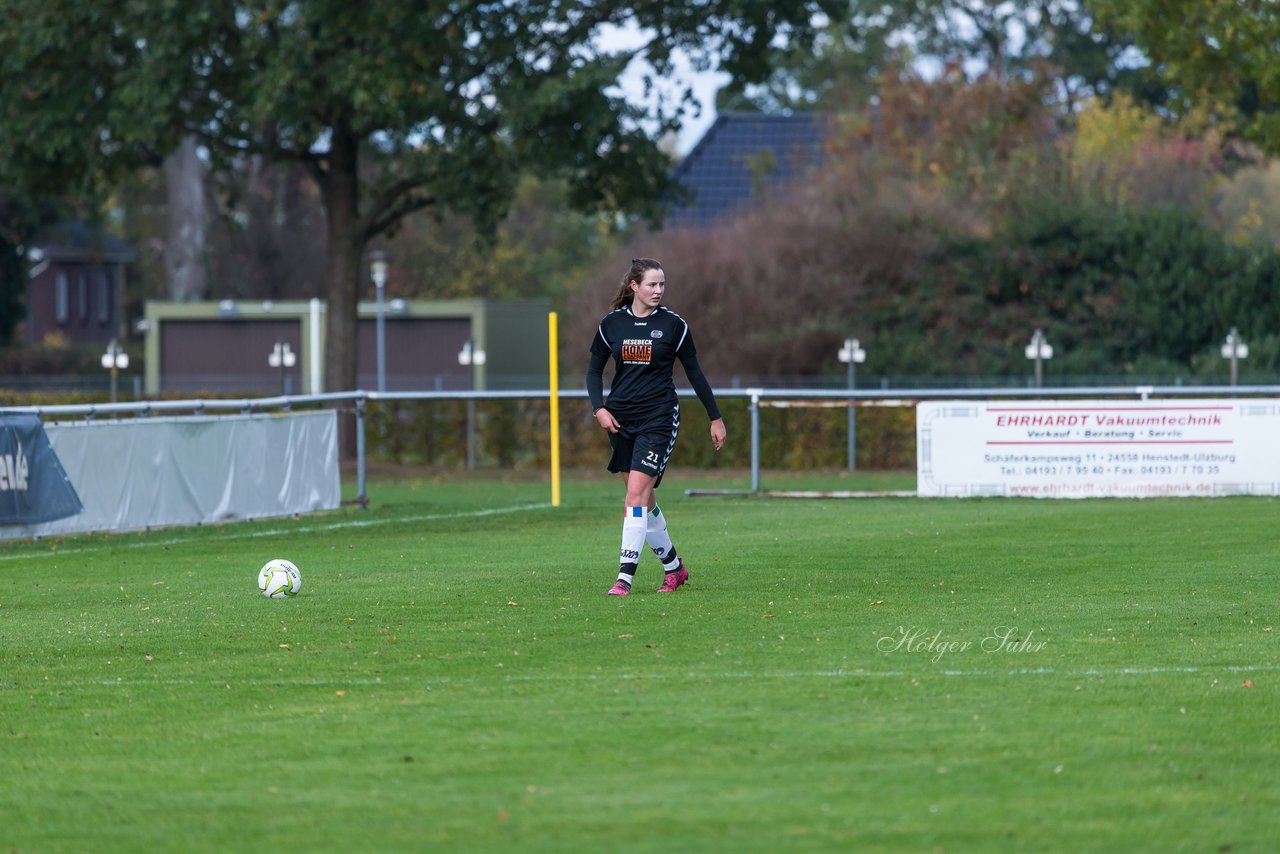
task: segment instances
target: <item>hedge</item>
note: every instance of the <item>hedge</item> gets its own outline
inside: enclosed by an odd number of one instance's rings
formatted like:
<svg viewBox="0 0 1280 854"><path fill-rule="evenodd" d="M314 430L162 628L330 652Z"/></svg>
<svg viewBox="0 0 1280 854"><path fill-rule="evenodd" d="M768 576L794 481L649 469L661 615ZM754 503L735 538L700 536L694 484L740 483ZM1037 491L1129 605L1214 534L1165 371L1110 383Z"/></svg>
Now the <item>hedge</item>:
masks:
<svg viewBox="0 0 1280 854"><path fill-rule="evenodd" d="M467 456L467 401L372 402L368 408L366 444L372 458L404 464L450 467L465 464ZM760 414L761 466L776 469L839 468L847 464L847 410L843 408L762 408ZM543 400L481 400L474 403L475 456L477 467L542 468L550 464L548 401ZM725 446L718 454L710 445L707 415L695 401L683 403L681 437L671 464L695 468L745 468L751 463L749 402L743 398L720 401L729 436ZM913 407L865 407L857 411L857 467L868 469L902 469L915 467L915 413ZM560 407L560 460L563 467L603 467L608 455L606 437L584 406L575 403Z"/></svg>
<svg viewBox="0 0 1280 854"><path fill-rule="evenodd" d="M468 402L463 400L369 402L366 413L366 446L370 459L403 464L462 468L467 462ZM764 406L760 412L761 466L772 469L840 468L847 464L847 410L843 408L779 408ZM550 465L549 404L544 400L474 400L475 460L479 468L542 469ZM720 453L711 448L707 415L695 400L682 401L681 437L671 464L693 468L747 468L751 462L749 401L740 397L719 401L729 436ZM862 407L857 410L857 466L861 469L910 469L915 467L915 408L905 407ZM565 468L603 468L608 458L608 440L582 401L572 401L560 407L560 455ZM0 395L0 406L105 403L105 395L90 393L6 393Z"/></svg>

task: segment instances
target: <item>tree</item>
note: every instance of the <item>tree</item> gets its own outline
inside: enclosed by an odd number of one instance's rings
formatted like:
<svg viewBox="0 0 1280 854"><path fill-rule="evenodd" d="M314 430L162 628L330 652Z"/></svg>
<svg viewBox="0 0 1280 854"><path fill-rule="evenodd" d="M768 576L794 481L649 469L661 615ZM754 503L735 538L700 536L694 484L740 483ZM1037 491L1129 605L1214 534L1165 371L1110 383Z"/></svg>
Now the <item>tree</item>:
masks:
<svg viewBox="0 0 1280 854"><path fill-rule="evenodd" d="M204 168L197 151L197 143L194 137L188 135L165 160L163 165L167 194L168 228L165 243L165 268L170 298L181 301L203 299L207 291L205 256L207 214L204 187Z"/></svg>
<svg viewBox="0 0 1280 854"><path fill-rule="evenodd" d="M1065 141L1075 192L1105 204L1151 206L1174 205L1210 220L1214 219L1214 199L1220 196L1223 182L1221 170L1234 148L1224 142L1220 131L1202 128L1196 121L1174 121L1136 103L1126 94L1120 94L1106 102L1097 101L1079 113L1073 135Z"/></svg>
<svg viewBox="0 0 1280 854"><path fill-rule="evenodd" d="M1185 113L1195 108L1212 108L1229 124L1237 121L1243 134L1271 154L1280 154L1280 69L1274 61L1275 48L1280 42L1280 6L1266 2L1205 2L1201 0L1091 0L1090 5L1105 22L1128 33L1151 62L1150 71L1169 87L1172 97L1171 106Z"/></svg>
<svg viewBox="0 0 1280 854"><path fill-rule="evenodd" d="M289 300L322 296L325 273L325 214L318 188L302 165L286 162L274 162L257 155L242 159L229 169L211 178L208 195L213 201L209 234L210 298Z"/></svg>
<svg viewBox="0 0 1280 854"><path fill-rule="evenodd" d="M779 39L808 44L816 16L843 5L833 0L773 4L744 0L704 0L677 4L648 0L503 0L496 2L397 0L366 4L331 0L217 0L196 4L165 0L49 0L40 4L0 0L5 23L0 40L0 138L22 141L0 155L0 181L10 174L49 188L159 160L189 132L206 147L215 167L253 155L303 164L319 186L327 218L327 386L343 390L355 386L355 315L363 249L415 210L460 210L488 227L502 214L523 171L566 177L574 205L657 217L669 166L654 139L677 125L692 95L659 104L649 114L627 102L613 85L635 52L644 54L659 76L673 72L672 51L684 48L702 66L714 62L736 79L758 79L766 70L770 44ZM639 50L613 53L600 47L597 37L604 25L634 25L649 38Z"/></svg>
<svg viewBox="0 0 1280 854"><path fill-rule="evenodd" d="M720 110L759 110L765 112L797 110L837 110L857 106L865 101L879 75L889 66L899 62L901 52L895 44L895 36L910 30L909 4L852 2L840 16L827 21L817 32L812 47L790 44L775 45L771 72L763 81L733 81L719 92L717 99Z"/></svg>
<svg viewBox="0 0 1280 854"><path fill-rule="evenodd" d="M395 259L395 274L386 287L396 296L442 299L453 298L549 298L554 306L562 300L570 281L576 280L604 246L619 235L607 231L600 218L574 210L567 204L568 189L563 181L523 178L504 219L499 223L491 240L481 239L470 220L455 214L437 218L425 212L406 218L401 229L386 244Z"/></svg>
<svg viewBox="0 0 1280 854"><path fill-rule="evenodd" d="M26 315L26 299L32 266L38 267L41 260L29 256L31 241L69 212L61 207L37 200L21 192L0 184L0 349L13 343L16 328Z"/></svg>
<svg viewBox="0 0 1280 854"><path fill-rule="evenodd" d="M1226 239L1206 216L1219 158L1216 137L1195 138L1182 126L1120 98L1082 110L1073 135L1062 132L1038 78L970 81L953 65L931 80L909 70L884 76L875 110L831 122L823 164L768 200L695 233L675 231L621 245L570 298L564 364L585 366L585 349L609 293L602 288L639 251L651 252L667 265L671 303L699 329L724 330L701 357L704 368L721 384L824 372L843 382L835 355L843 339L855 334L875 357L867 369L889 375L1000 377L1025 376L1024 348L1032 330L1042 326L1057 349L1049 371L1059 378L1110 375L1165 383L1177 377L1222 378L1223 361L1216 355L1228 328L1236 325L1250 345L1249 370L1266 377L1280 364L1280 305L1273 297L1280 255L1269 246Z"/></svg>
<svg viewBox="0 0 1280 854"><path fill-rule="evenodd" d="M923 67L961 65L968 74L1004 81L1024 80L1052 75L1056 83L1054 95L1067 115L1092 96L1127 90L1143 103L1159 96L1145 88L1139 71L1125 62L1131 42L1095 21L1082 0L1012 0L995 4L984 0L852 0L842 14L819 32L813 52L778 47L772 75L760 86L729 87L721 93L722 107L773 109L838 109L855 107L871 93L876 80L896 66L917 64Z"/></svg>
<svg viewBox="0 0 1280 854"><path fill-rule="evenodd" d="M28 201L0 187L0 347L6 346L12 341L15 328L25 315L24 300L29 277L27 260L24 256L25 244L34 234L39 220Z"/></svg>

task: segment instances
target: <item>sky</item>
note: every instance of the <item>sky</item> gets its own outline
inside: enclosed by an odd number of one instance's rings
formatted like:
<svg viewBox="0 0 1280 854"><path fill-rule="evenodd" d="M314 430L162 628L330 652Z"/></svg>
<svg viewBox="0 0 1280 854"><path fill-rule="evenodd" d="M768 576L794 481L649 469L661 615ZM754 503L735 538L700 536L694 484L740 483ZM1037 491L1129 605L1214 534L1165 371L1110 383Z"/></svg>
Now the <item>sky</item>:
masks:
<svg viewBox="0 0 1280 854"><path fill-rule="evenodd" d="M716 92L730 81L727 73L716 71L698 72L693 69L686 55L676 54L676 71L671 83L662 88L667 94L676 93L690 85L702 107L700 116L687 116L676 139L676 153L681 156L687 154L706 132L716 118L715 105ZM653 100L645 97L643 79L647 70L651 71L651 65L636 57L619 80L619 89L628 100L638 104L652 105ZM642 46L646 41L646 35L633 27L609 27L602 30L599 41L600 46L612 50L631 49Z"/></svg>

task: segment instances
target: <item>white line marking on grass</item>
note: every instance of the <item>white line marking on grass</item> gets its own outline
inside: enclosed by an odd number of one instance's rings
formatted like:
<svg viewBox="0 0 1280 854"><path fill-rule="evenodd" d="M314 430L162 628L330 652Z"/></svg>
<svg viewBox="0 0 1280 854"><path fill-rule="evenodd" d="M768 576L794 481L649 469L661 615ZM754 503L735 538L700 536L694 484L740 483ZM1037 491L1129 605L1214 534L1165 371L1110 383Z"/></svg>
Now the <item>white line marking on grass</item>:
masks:
<svg viewBox="0 0 1280 854"><path fill-rule="evenodd" d="M251 539L303 533L312 533L352 528L359 528L393 524L403 524L466 518L477 518L552 507L551 503L535 503L504 508L448 513L365 520L349 520L335 523L282 529L278 528L258 531L227 531L219 536L220 540L237 539ZM99 549L75 548L30 553L0 555L0 562L38 558L74 555ZM159 546L180 545L196 541L197 537L177 537L164 540L151 540L144 542L120 544L124 548L145 548ZM207 524L201 530L211 527Z"/></svg>
<svg viewBox="0 0 1280 854"><path fill-rule="evenodd" d="M702 674L696 673L611 673L572 675L504 675L461 677L419 677L413 676L336 679L214 679L198 681L189 679L107 679L99 681L43 682L39 686L56 688L178 686L230 687L236 686L261 687L265 686L342 688L352 686L473 685L487 683L516 683L674 681L845 679L914 678L936 676L959 678L1016 676L1054 676L1074 678L1101 678L1131 676L1236 674L1280 671L1280 662L1246 665L1164 666L1145 667L1056 669L1047 667L1017 668L1006 670L972 670L902 671L845 670L761 672L741 671ZM0 689L13 690L18 687L8 682L0 682Z"/></svg>
<svg viewBox="0 0 1280 854"><path fill-rule="evenodd" d="M632 681L682 679L691 680L738 679L827 679L896 678L938 675L952 677L980 677L1038 675L1105 678L1111 676L1181 674L1201 674L1222 672L1243 673L1280 670L1280 663L1253 665L1239 665L1132 668L1093 668L1058 670L1049 667L1017 668L1005 670L874 671L868 670L841 670L796 672L792 671L755 673L747 671L712 674L631 674L541 675L533 676L511 675L499 678L509 682L598 681ZM447 676L427 681L446 685L451 681ZM456 682L474 682L480 679L472 677Z"/></svg>

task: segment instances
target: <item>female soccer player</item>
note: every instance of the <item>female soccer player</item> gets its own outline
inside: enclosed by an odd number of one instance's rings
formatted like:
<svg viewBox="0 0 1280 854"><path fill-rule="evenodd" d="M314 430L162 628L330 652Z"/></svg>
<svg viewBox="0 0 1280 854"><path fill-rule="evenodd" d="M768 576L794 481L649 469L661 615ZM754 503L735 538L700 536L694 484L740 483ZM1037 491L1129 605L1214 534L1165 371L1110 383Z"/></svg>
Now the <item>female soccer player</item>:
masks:
<svg viewBox="0 0 1280 854"><path fill-rule="evenodd" d="M594 416L601 427L609 432L612 454L607 470L623 474L626 490L619 573L608 595L629 595L641 552L646 542L663 564L665 579L658 592L673 592L688 580L688 571L673 545L654 494L676 442L680 424L680 409L673 378L674 361L679 358L689 381L710 418L710 440L717 451L723 446L727 433L710 386L697 361L694 342L686 321L662 303L666 285L664 269L656 259L634 259L591 345L585 384ZM615 366L607 405L603 397L603 369L611 357Z"/></svg>

